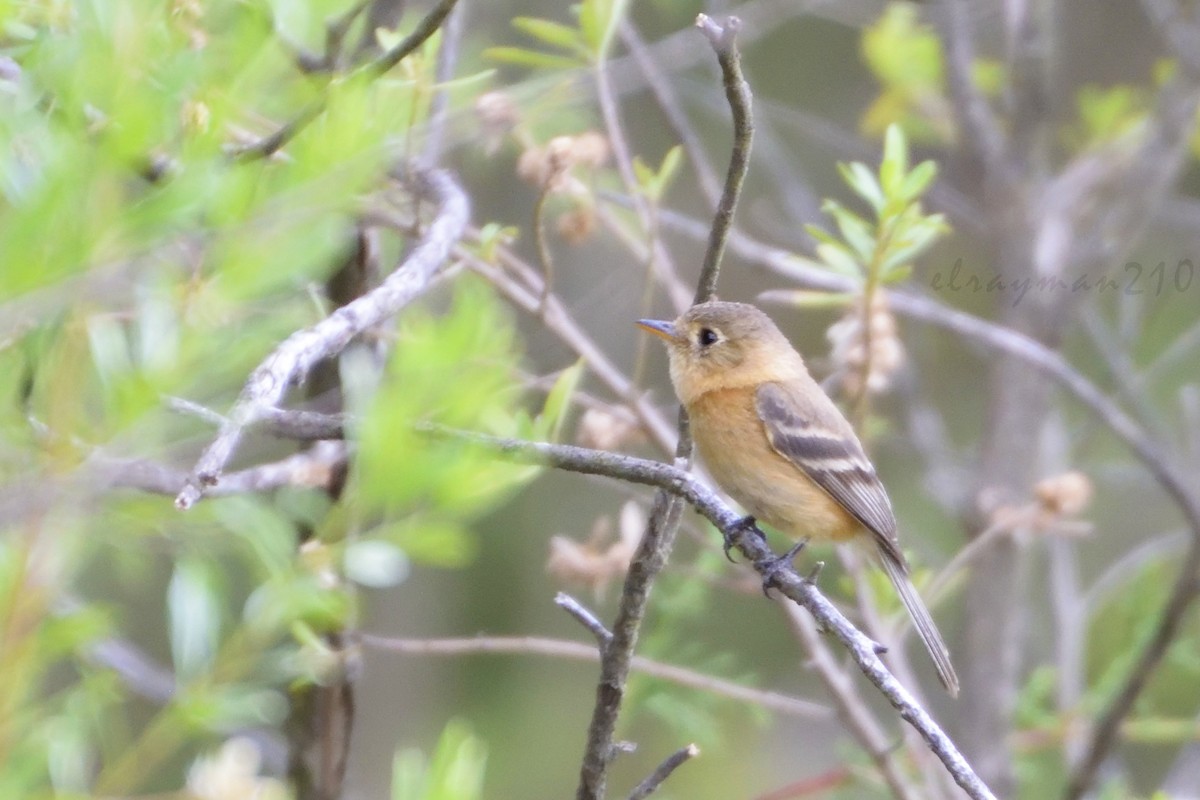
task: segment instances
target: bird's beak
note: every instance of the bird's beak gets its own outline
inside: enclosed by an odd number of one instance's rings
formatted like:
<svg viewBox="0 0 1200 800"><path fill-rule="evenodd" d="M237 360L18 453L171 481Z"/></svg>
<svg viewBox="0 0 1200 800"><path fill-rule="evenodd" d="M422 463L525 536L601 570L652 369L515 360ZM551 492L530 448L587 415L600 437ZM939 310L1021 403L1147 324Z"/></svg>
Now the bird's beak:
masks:
<svg viewBox="0 0 1200 800"><path fill-rule="evenodd" d="M647 331L669 341L674 341L677 337L676 331L674 325L669 321L645 319L641 319L636 322L637 325Z"/></svg>

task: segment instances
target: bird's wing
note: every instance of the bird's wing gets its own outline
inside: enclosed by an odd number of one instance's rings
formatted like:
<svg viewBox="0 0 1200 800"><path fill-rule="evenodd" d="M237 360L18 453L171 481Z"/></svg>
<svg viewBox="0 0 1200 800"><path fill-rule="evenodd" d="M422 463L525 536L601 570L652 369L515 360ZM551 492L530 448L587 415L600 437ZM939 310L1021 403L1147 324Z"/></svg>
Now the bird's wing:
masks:
<svg viewBox="0 0 1200 800"><path fill-rule="evenodd" d="M772 448L799 469L874 534L881 551L902 568L906 568L896 535L896 523L888 495L852 429L833 405L821 409L799 393L779 383L768 382L762 384L756 391L756 409Z"/></svg>

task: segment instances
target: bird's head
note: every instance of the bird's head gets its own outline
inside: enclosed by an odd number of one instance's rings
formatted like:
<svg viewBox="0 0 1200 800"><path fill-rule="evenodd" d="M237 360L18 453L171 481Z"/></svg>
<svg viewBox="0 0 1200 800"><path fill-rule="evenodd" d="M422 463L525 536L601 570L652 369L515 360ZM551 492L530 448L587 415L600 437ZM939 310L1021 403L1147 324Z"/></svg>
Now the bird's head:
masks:
<svg viewBox="0 0 1200 800"><path fill-rule="evenodd" d="M686 405L705 393L713 390L757 385L765 381L783 381L806 373L802 360L771 319L756 307L741 303L711 301L693 306L672 322L657 320L639 320L637 325L667 341L672 381L680 400Z"/></svg>

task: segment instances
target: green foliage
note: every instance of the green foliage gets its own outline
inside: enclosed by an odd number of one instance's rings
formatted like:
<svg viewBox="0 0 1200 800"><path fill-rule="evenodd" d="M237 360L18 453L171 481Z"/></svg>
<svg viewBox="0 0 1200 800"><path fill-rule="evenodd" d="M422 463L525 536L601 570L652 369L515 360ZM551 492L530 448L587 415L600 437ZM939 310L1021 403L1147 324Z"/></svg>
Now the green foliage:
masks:
<svg viewBox="0 0 1200 800"><path fill-rule="evenodd" d="M683 156L682 146L676 145L667 152L657 170L652 169L639 157L635 157L633 161L634 172L640 190L652 204L658 205L665 195L668 188L675 178L682 164Z"/></svg>
<svg viewBox="0 0 1200 800"><path fill-rule="evenodd" d="M1081 150L1114 142L1136 135L1143 129L1148 113L1148 99L1144 90L1132 85L1120 84L1108 87L1089 85L1080 88L1075 97L1077 120L1064 130L1062 137L1066 144L1074 150Z"/></svg>
<svg viewBox="0 0 1200 800"><path fill-rule="evenodd" d="M945 95L945 61L940 41L931 27L919 20L919 6L908 2L890 2L878 21L864 29L861 45L864 60L881 85L881 92L863 116L860 126L865 133L880 135L892 124L899 124L917 141L952 141L955 135L951 110Z"/></svg>
<svg viewBox="0 0 1200 800"><path fill-rule="evenodd" d="M404 315L383 384L370 397L362 399L357 466L360 498L367 507L395 516L424 506L450 510L465 518L482 510L511 489L516 471L461 441L433 438L417 430L417 422L431 422L453 427L508 432L519 391L514 379L518 359L513 325L490 290L470 280L458 281L451 311L439 317L415 307Z"/></svg>
<svg viewBox="0 0 1200 800"><path fill-rule="evenodd" d="M924 214L920 200L935 179L937 170L935 162L925 161L910 169L907 141L900 127L892 124L887 130L881 164L877 175L862 163L838 164L843 180L871 210L871 217L865 217L834 199L826 200L822 208L836 222L838 236L815 226L805 228L817 241L816 251L819 261L797 260L864 282L891 284L903 282L912 274L912 262L949 230L942 214ZM789 298L798 305L813 306L841 305L852 300L854 295L807 292L789 292Z"/></svg>
<svg viewBox="0 0 1200 800"><path fill-rule="evenodd" d="M499 62L541 69L561 71L583 68L603 59L607 52L626 4L626 0L584 0L573 7L578 16L578 28L549 20L529 17L516 17L512 23L516 29L554 52L507 46L488 48L483 55Z"/></svg>
<svg viewBox="0 0 1200 800"><path fill-rule="evenodd" d="M478 800L483 797L483 787L487 756L487 745L476 736L465 722L455 720L448 723L440 738L432 758L428 758L418 751L405 749L397 752L394 759L391 793L392 800Z"/></svg>
<svg viewBox="0 0 1200 800"><path fill-rule="evenodd" d="M26 529L0 533L0 797L72 794L134 795L151 783L181 786L178 768L214 734L245 726L279 726L288 708L282 687L325 679L338 665L324 634L345 627L357 607L351 584L384 587L403 580L413 562L453 566L469 560L475 546L466 526L532 472L494 464L470 449L399 435L390 455L366 448L350 489L368 498L365 526L320 492L295 489L268 496L210 499L183 516L165 498L112 489L90 469L105 458L146 457L182 466L212 428L165 412L162 398L174 394L226 409L252 369L284 336L317 320L310 289L344 261L364 199L392 189L387 169L428 114L439 36L382 78L361 67L341 74L303 75L282 40L310 50L324 47L325 20L346 10L345 2L122 2L0 4L0 54L18 61L20 79L0 82L0 303L21 313L0 330L0 476L6 492L24 482L40 490L14 512ZM515 429L517 341L497 302L477 286L463 288L446 318L416 312L402 332L380 402L357 396L369 431L386 431L426 419L504 431ZM92 660L92 645L108 636L166 654L179 691L147 721L127 685ZM573 370L535 421L538 434L557 436L579 371ZM293 124L284 153L270 158L233 158L233 152ZM134 619L86 602L93 595L141 604ZM365 537L320 536L298 550L302 532L328 534L367 527L382 519ZM450 96L478 85L479 75L457 81ZM78 591L83 601L77 610L57 607ZM412 488L391 499L388 485Z"/></svg>

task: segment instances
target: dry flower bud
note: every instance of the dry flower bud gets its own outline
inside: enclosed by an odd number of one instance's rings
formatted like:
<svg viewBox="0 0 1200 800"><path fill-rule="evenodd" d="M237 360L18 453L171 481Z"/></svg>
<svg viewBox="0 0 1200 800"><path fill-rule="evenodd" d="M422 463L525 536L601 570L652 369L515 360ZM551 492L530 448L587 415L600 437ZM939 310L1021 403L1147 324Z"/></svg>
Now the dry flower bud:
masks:
<svg viewBox="0 0 1200 800"><path fill-rule="evenodd" d="M574 245L580 245L589 238L595 227L595 215L591 206L581 205L560 215L556 221L556 228L560 236L568 243Z"/></svg>
<svg viewBox="0 0 1200 800"><path fill-rule="evenodd" d="M533 147L522 152L517 163L517 174L521 180L536 187L544 186L546 175L548 171L544 149L539 147Z"/></svg>
<svg viewBox="0 0 1200 800"><path fill-rule="evenodd" d="M517 166L518 176L526 182L544 191L554 192L564 190L568 185L567 174L572 164L573 145L571 137L560 136L553 139L543 147L534 147L527 150L520 156Z"/></svg>
<svg viewBox="0 0 1200 800"><path fill-rule="evenodd" d="M626 418L601 409L589 408L581 416L576 432L576 440L579 445L595 449L609 451L618 451L625 445L641 439L641 430L632 419Z"/></svg>
<svg viewBox="0 0 1200 800"><path fill-rule="evenodd" d="M1041 480L1034 488L1034 494L1044 510L1055 515L1074 516L1082 512L1090 502L1093 492L1092 483L1086 475L1077 471L1069 471L1064 473Z"/></svg>
<svg viewBox="0 0 1200 800"><path fill-rule="evenodd" d="M490 137L501 138L506 135L520 122L520 116L517 107L510 95L502 91L492 91L480 95L475 102L474 109L486 136Z"/></svg>
<svg viewBox="0 0 1200 800"><path fill-rule="evenodd" d="M546 570L556 581L566 584L581 584L589 587L598 597L603 595L609 584L627 571L639 543L646 524L644 512L632 500L621 509L619 537L605 548L604 544L611 539L611 520L607 517L598 517L588 540L582 543L565 536L553 536L550 541Z"/></svg>
<svg viewBox="0 0 1200 800"><path fill-rule="evenodd" d="M585 167L596 169L604 165L609 158L609 145L606 137L596 131L587 131L575 137L574 144L574 162Z"/></svg>
<svg viewBox="0 0 1200 800"><path fill-rule="evenodd" d="M867 377L867 390L872 393L882 393L890 387L892 378L904 361L903 345L898 336L894 317L888 308L885 293L877 292L872 299L869 323L869 373ZM845 315L828 329L827 338L831 344L831 359L836 369L843 377L844 389L851 394L857 394L862 388L863 369L866 364L868 343L865 339L861 304L851 304L847 309Z"/></svg>
<svg viewBox="0 0 1200 800"><path fill-rule="evenodd" d="M594 169L603 164L608 156L608 145L603 136L594 132L587 132L578 136L556 136L543 147L529 147L518 160L517 171L522 180L546 191L565 192L572 189L582 191L582 184L569 174L576 165Z"/></svg>

